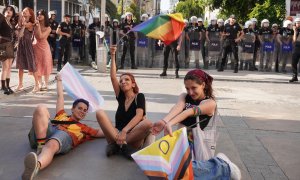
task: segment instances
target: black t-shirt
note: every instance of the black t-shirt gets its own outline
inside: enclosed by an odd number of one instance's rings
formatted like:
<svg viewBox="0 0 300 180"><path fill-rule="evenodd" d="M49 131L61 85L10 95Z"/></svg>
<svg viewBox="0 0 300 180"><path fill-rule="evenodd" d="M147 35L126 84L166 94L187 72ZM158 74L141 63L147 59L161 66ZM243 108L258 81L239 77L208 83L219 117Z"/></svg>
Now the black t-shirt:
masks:
<svg viewBox="0 0 300 180"><path fill-rule="evenodd" d="M85 27L81 22L81 21L76 22L78 23L73 22L71 25L72 29L72 33L73 37L81 37L82 35L82 30L86 29L85 28Z"/></svg>
<svg viewBox="0 0 300 180"><path fill-rule="evenodd" d="M54 33L51 31L55 30L56 31L58 27L59 24L57 24L59 23L54 20L51 22L49 19L49 23L51 30L50 34L51 34L55 35L56 38L56 33L55 31Z"/></svg>
<svg viewBox="0 0 300 180"><path fill-rule="evenodd" d="M71 34L71 30L72 30L70 23L68 24L65 22L63 22L57 27L61 29L61 32ZM65 37L67 36L62 36Z"/></svg>
<svg viewBox="0 0 300 180"><path fill-rule="evenodd" d="M12 39L13 37L13 27L10 27L7 23L4 16L0 13L0 36L2 36L6 38ZM8 40L3 40L6 41Z"/></svg>
<svg viewBox="0 0 300 180"><path fill-rule="evenodd" d="M121 25L121 31L122 29L124 34L125 34L129 31L132 30L130 29L136 26L136 25L133 21L130 23L126 21L124 21L126 22ZM133 31L128 34L129 39L134 40L135 40L135 35ZM124 37L124 40L128 40L127 37Z"/></svg>
<svg viewBox="0 0 300 180"><path fill-rule="evenodd" d="M189 26L187 30L188 30L188 35L191 41L199 41L200 37L199 31L200 33L200 28L199 26L195 26L191 25L192 26Z"/></svg>
<svg viewBox="0 0 300 180"><path fill-rule="evenodd" d="M100 24L93 23L89 25L88 29L91 30L96 30L94 31L90 31L89 33L90 37L95 37L96 33L96 31L100 29Z"/></svg>
<svg viewBox="0 0 300 180"><path fill-rule="evenodd" d="M271 40L273 34L273 30L272 29L268 27L269 28L261 28L259 31L259 35L262 36L263 41L267 41Z"/></svg>
<svg viewBox="0 0 300 180"><path fill-rule="evenodd" d="M283 41L284 40L292 40L294 34L294 30L293 29L283 28L281 29L280 29L279 33L281 36Z"/></svg>
<svg viewBox="0 0 300 180"><path fill-rule="evenodd" d="M184 107L183 111L187 109L191 108L200 104L201 100L194 101L191 97L192 96L186 95L185 100L185 109ZM204 115L200 115L199 117L199 121L200 121L205 120L200 123L200 128L203 130L208 124L212 116ZM195 125L194 125L196 122L196 117L190 116L192 117L189 117L180 123L188 127L188 126L193 126L192 127L193 128L197 126Z"/></svg>
<svg viewBox="0 0 300 180"><path fill-rule="evenodd" d="M300 40L297 39L300 39L299 36L300 32L300 28L298 28L297 31L296 38L297 38L295 43L295 47L300 48Z"/></svg>
<svg viewBox="0 0 300 180"><path fill-rule="evenodd" d="M115 115L116 128L120 131L131 121L136 114L136 109L140 108L144 111L143 115L146 115L145 108L145 97L143 93L138 93L136 97L137 98L133 100L127 111L125 111L125 99L126 99L125 95L123 91L120 91L118 98L117 96L116 98L118 102L118 108Z"/></svg>
<svg viewBox="0 0 300 180"><path fill-rule="evenodd" d="M227 33L229 33L229 35L224 37L227 39L232 40L236 39L239 31L243 31L242 30L241 26L237 23L236 23L232 25L230 25L229 23L225 25L223 33L224 31L225 35Z"/></svg>

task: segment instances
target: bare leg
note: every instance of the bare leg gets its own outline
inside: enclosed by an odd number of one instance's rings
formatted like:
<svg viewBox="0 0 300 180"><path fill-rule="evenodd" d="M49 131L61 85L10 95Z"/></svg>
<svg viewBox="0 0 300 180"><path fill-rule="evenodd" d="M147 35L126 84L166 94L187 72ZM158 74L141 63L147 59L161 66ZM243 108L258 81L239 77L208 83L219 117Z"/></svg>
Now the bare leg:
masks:
<svg viewBox="0 0 300 180"><path fill-rule="evenodd" d="M16 90L18 91L23 89L23 80L24 70L23 69L19 69L19 73L18 71L19 77L19 82L18 86Z"/></svg>
<svg viewBox="0 0 300 180"><path fill-rule="evenodd" d="M49 112L46 106L41 104L36 107L36 108L33 115L33 119L32 121L36 136L37 139L41 139L46 137L47 134L48 124L50 116Z"/></svg>
<svg viewBox="0 0 300 180"><path fill-rule="evenodd" d="M52 161L54 156L59 150L59 144L57 140L53 139L52 139L48 141L43 148L41 153L38 157L38 161L39 161L41 165L40 169L43 169L49 165Z"/></svg>
<svg viewBox="0 0 300 180"><path fill-rule="evenodd" d="M118 130L114 127L109 118L105 112L104 110L98 110L96 113L96 117L99 124L103 132L108 143L110 144L116 141L115 140L115 139L118 133Z"/></svg>
<svg viewBox="0 0 300 180"><path fill-rule="evenodd" d="M33 74L33 75L35 83L35 85L32 91L34 93L39 91L40 90L39 85L39 77L36 73L35 71Z"/></svg>
<svg viewBox="0 0 300 180"><path fill-rule="evenodd" d="M144 119L131 130L127 135L127 140L126 140L128 144L129 144L133 147L137 149L141 147L143 142L146 137L150 132L150 130L152 126L152 122L150 120L146 119Z"/></svg>
<svg viewBox="0 0 300 180"><path fill-rule="evenodd" d="M48 88L49 80L49 75L45 75L44 77L45 85L46 90Z"/></svg>
<svg viewBox="0 0 300 180"><path fill-rule="evenodd" d="M2 64L1 79L2 80L6 80L6 78L9 78L7 76L9 68L9 61L7 60L5 61L3 61Z"/></svg>

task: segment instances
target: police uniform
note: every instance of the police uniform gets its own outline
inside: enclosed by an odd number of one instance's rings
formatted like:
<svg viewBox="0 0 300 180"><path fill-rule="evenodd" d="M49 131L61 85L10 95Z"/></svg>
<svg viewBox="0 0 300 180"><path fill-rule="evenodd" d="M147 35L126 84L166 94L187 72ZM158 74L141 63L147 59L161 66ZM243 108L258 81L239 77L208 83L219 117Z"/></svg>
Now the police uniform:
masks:
<svg viewBox="0 0 300 180"><path fill-rule="evenodd" d="M60 45L60 49L58 61L57 70L60 71L61 69L62 57L64 57L63 65L64 64L65 64L69 61L70 55L70 53L71 37L68 38L68 37L64 35L60 37L59 41ZM71 24L67 24L66 22L63 22L57 27L61 29L61 33L62 32L66 33L71 34L72 28L71 29Z"/></svg>
<svg viewBox="0 0 300 180"><path fill-rule="evenodd" d="M74 48L78 48L78 52L81 60L83 57L83 35L82 31L86 30L85 29L85 25L80 21L76 22L75 21L71 24L72 30L72 45Z"/></svg>
<svg viewBox="0 0 300 180"><path fill-rule="evenodd" d="M58 27L58 22L57 22L54 20L49 20L49 24L51 29L50 35L48 37L48 42L51 48L52 58L54 62L56 50L56 40L57 36L56 31Z"/></svg>
<svg viewBox="0 0 300 180"><path fill-rule="evenodd" d="M132 69L136 69L135 60L135 40L136 38L134 32L130 32L123 38L124 42L123 47L123 51L121 59L121 64L120 69L123 69L124 67L124 63L126 54L128 47L129 46L131 61L131 67ZM136 24L132 21L130 23L126 20L121 26L121 29L123 32L125 34L133 28Z"/></svg>
<svg viewBox="0 0 300 180"><path fill-rule="evenodd" d="M261 28L259 31L259 36L261 37L263 44L261 44L261 49L260 62L259 69L260 71L264 70L267 71L271 71L272 65L271 51L265 51L265 43L273 43L273 31L272 29L268 27L269 28ZM264 58L266 52L266 61L264 64Z"/></svg>
<svg viewBox="0 0 300 180"><path fill-rule="evenodd" d="M260 47L260 42L258 37L259 33L259 29L256 25L253 29L254 34L255 32L256 37L254 49L253 60L253 70L257 70L256 71L258 70L255 65L256 65L257 54L258 50Z"/></svg>
<svg viewBox="0 0 300 180"><path fill-rule="evenodd" d="M300 34L299 36L300 32L300 27L296 29L298 30L297 31L295 44L295 48L293 52L292 59L292 64L293 78L289 81L291 82L298 81L297 75L298 76L297 64L299 63L300 57Z"/></svg>
<svg viewBox="0 0 300 180"><path fill-rule="evenodd" d="M221 38L220 36L220 32L224 30L223 29L221 26L220 28L218 24L213 25L211 24L210 24L207 29L208 36L211 42L218 42L219 44L219 48L220 46L220 42ZM218 69L218 63L217 61L216 66ZM216 62L214 61L210 63L212 64L210 65L213 65L213 62ZM211 44L207 45L207 46L211 46L209 45Z"/></svg>
<svg viewBox="0 0 300 180"><path fill-rule="evenodd" d="M206 27L205 29L204 25L200 25L198 26L199 28L199 32L203 35L201 35L202 37L200 41L200 45L202 57L204 66L204 69L208 69L208 62L206 60L206 54L205 43L206 35L205 37L206 31Z"/></svg>
<svg viewBox="0 0 300 180"><path fill-rule="evenodd" d="M230 34L227 36L225 36L224 43L223 45L224 51L222 59L220 69L219 67L218 71L223 71L226 61L227 56L230 51L230 49L233 53L235 61L234 64L234 72L237 73L238 71L238 65L239 61L238 56L238 45L235 41L235 40L237 37L239 31L243 31L242 30L241 26L237 23L235 23L232 25L229 24L229 23L225 25L223 33L227 34L228 33Z"/></svg>
<svg viewBox="0 0 300 180"><path fill-rule="evenodd" d="M248 70L248 67L250 71L253 71L254 69L253 59L250 59L252 61L250 63L248 58L246 60L245 54L253 54L255 47L255 41L253 44L253 41L256 36L256 35L253 29L245 28L243 29L244 35L242 43L242 51L244 56L241 61L240 64L240 70ZM245 63L245 67L244 65Z"/></svg>
<svg viewBox="0 0 300 180"><path fill-rule="evenodd" d="M280 29L279 33L281 36L282 45L289 46L291 49L292 47L292 41L294 33L294 31L293 29L283 28L281 29ZM286 73L286 70L285 70L287 62L288 61L291 59L292 53L292 49L288 50L285 50L285 48L281 47L281 54L279 60L279 64L281 64L281 72Z"/></svg>
<svg viewBox="0 0 300 180"><path fill-rule="evenodd" d="M93 23L89 25L88 29L90 30L89 33L89 39L90 43L89 54L91 55L92 59L92 61L95 61L96 55L96 31L100 29L100 23L96 24L97 23Z"/></svg>
<svg viewBox="0 0 300 180"><path fill-rule="evenodd" d="M200 42L201 44L200 39L200 27L195 24L193 26L193 24L188 27L188 34L190 41L190 51L194 51L195 60L196 68L200 68L199 63L199 52L201 47ZM190 62L186 63L189 64L189 63Z"/></svg>

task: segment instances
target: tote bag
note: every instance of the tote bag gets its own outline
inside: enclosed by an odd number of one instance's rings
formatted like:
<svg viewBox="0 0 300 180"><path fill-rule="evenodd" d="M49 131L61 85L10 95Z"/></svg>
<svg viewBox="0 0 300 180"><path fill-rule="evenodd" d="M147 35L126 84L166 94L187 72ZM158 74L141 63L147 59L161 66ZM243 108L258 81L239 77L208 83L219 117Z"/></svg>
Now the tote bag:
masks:
<svg viewBox="0 0 300 180"><path fill-rule="evenodd" d="M199 123L199 117L196 118L197 127L193 128L192 131L194 143L194 147L192 157L193 160L200 161L205 161L210 159L214 157L216 146L217 136L216 125L217 107L211 121L212 126L210 127L205 127L208 129L202 130L201 129Z"/></svg>

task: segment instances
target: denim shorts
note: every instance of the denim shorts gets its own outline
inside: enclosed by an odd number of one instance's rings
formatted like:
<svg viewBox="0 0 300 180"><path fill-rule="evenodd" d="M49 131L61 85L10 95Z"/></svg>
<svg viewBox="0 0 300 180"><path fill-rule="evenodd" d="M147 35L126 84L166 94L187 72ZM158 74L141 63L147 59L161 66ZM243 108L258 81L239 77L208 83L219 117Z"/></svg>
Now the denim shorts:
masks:
<svg viewBox="0 0 300 180"><path fill-rule="evenodd" d="M54 139L58 141L59 143L59 149L57 153L55 154L64 154L68 152L72 149L72 139L70 135L64 131L60 130L55 126L54 127L50 121L49 120L48 126L46 138L47 138L47 141ZM32 127L28 135L29 140L31 148L35 149L36 147L37 149L37 141L35 133L34 128Z"/></svg>

